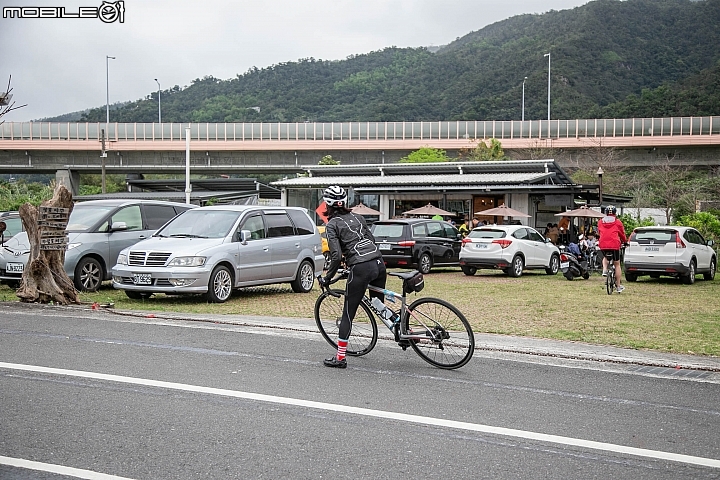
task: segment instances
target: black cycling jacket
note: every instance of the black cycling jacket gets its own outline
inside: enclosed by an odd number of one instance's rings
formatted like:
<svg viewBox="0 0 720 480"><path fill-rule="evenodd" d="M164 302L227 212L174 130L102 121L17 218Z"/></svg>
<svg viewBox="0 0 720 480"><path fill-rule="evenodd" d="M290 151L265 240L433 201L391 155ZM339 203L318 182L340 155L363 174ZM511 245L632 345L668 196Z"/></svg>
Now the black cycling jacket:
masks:
<svg viewBox="0 0 720 480"><path fill-rule="evenodd" d="M326 225L326 234L331 256L331 261L326 274L327 279L333 278L340 265L343 256L347 267L368 261L382 258L382 254L377 248L374 238L362 216L349 212L332 217Z"/></svg>

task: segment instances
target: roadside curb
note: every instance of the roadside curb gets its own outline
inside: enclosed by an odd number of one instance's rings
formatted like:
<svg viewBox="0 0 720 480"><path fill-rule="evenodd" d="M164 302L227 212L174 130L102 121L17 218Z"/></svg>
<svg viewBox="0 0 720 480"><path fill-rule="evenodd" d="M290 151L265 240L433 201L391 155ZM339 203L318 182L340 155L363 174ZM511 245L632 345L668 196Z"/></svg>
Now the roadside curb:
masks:
<svg viewBox="0 0 720 480"><path fill-rule="evenodd" d="M596 362L654 367L682 370L694 370L712 372L720 372L720 357L709 357L687 354L678 354L632 349L570 341L563 341L493 334L475 334L476 350L562 359L592 361ZM92 314L105 315L112 315L160 320L204 322L215 324L298 331L319 334L313 319L303 318L239 315L217 315L131 310L117 310L103 306L79 305L56 305L32 304L17 302L0 302L0 308L85 311ZM381 335L381 339L390 340L390 336Z"/></svg>

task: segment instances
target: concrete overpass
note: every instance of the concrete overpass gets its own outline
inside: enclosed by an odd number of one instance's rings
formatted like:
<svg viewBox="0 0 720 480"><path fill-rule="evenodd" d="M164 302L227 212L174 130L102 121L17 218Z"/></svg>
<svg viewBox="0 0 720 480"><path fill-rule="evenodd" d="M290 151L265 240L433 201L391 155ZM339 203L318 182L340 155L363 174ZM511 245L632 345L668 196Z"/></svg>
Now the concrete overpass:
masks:
<svg viewBox="0 0 720 480"><path fill-rule="evenodd" d="M0 126L0 173L50 173L65 171L64 175L76 176L80 173L100 173L104 162L107 173L185 173L186 128L190 131L191 173L212 175L229 174L253 175L262 174L290 174L302 171L301 165L315 165L325 155L331 155L344 165L393 163L414 150L426 146L445 149L452 158L464 149L474 148L480 139L498 138L506 151L513 152L515 157L532 158L534 152L542 151L544 159L551 153L562 167L575 166L579 155L600 147L613 147L618 150L620 161L632 166L650 166L671 156L676 164L693 165L718 165L720 161L720 117L693 117L511 121L364 122L336 123L109 123L84 123L6 122ZM103 131L107 132L105 162L101 159Z"/></svg>

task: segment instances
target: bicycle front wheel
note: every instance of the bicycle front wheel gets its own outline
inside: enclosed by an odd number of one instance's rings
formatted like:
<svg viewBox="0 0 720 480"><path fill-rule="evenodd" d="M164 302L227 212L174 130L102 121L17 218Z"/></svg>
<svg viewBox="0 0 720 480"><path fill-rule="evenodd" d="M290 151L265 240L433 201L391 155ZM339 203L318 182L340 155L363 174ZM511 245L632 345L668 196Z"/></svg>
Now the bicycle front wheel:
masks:
<svg viewBox="0 0 720 480"><path fill-rule="evenodd" d="M434 298L420 298L410 305L403 318L403 330L406 334L425 335L424 339L411 339L410 344L414 351L424 360L434 366L445 369L453 369L458 368L468 363L474 353L475 339L471 328L465 316L453 305L443 300Z"/></svg>
<svg viewBox="0 0 720 480"><path fill-rule="evenodd" d="M321 294L316 301L314 313L316 322L320 332L327 342L336 349L340 322L342 317L345 298L345 293L341 290L334 290ZM348 356L361 356L370 352L377 343L378 333L376 321L374 316L364 302L361 302L353 322L346 352Z"/></svg>

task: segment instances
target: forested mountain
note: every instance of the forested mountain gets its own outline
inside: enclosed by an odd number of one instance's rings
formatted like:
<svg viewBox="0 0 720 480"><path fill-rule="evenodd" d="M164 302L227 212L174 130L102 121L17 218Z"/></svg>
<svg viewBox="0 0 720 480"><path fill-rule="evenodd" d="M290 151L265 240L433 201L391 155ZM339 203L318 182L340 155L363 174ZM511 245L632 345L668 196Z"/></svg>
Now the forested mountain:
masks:
<svg viewBox="0 0 720 480"><path fill-rule="evenodd" d="M494 120L521 119L522 81L526 76L525 119L547 118L547 53L551 52L551 118L570 118L707 115L720 115L720 0L595 0L581 7L537 15L519 15L470 33L433 53L425 48L395 48L355 55L340 61L326 61L309 58L251 70L225 81L208 76L194 81L190 86L162 91L163 120L167 122L240 122ZM124 122L154 122L157 114L157 92L145 98L116 109L113 120ZM84 113L83 120L104 121L104 106Z"/></svg>

